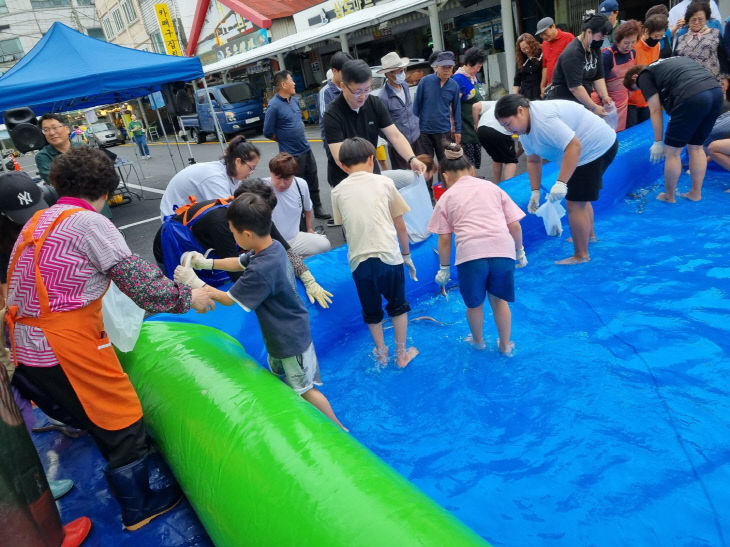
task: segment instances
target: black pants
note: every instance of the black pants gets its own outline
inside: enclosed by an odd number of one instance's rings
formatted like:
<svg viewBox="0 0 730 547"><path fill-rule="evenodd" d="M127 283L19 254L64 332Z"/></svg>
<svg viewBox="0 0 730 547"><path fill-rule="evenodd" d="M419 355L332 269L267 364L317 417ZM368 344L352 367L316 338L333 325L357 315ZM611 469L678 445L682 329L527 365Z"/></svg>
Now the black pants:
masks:
<svg viewBox="0 0 730 547"><path fill-rule="evenodd" d="M88 416L60 365L49 367L31 367L20 364L16 369L12 382L24 398L32 400L49 416L74 427L87 430L111 468L121 467L145 456L149 451L148 438L141 419L122 429L114 431L103 429L92 422Z"/></svg>
<svg viewBox="0 0 730 547"><path fill-rule="evenodd" d="M314 207L321 208L321 203L318 176L317 164L313 153L310 147L308 151L295 157L298 163L298 171L295 175L306 180L308 186L311 199Z"/></svg>
<svg viewBox="0 0 730 547"><path fill-rule="evenodd" d="M407 159L409 158L402 158L392 145L389 144L388 147L391 169L396 170L409 170L410 168ZM425 154L426 152L425 148L422 143L422 137L420 136L416 140L410 143L413 150L413 154L416 155Z"/></svg>
<svg viewBox="0 0 730 547"><path fill-rule="evenodd" d="M431 156L435 156L440 164L444 158L444 150L447 144L449 144L452 140L450 131L445 133L429 134L421 134L422 144L425 153Z"/></svg>
<svg viewBox="0 0 730 547"><path fill-rule="evenodd" d="M649 119L650 115L649 107L639 107L632 105L628 105L627 116L627 121L626 128L632 127Z"/></svg>

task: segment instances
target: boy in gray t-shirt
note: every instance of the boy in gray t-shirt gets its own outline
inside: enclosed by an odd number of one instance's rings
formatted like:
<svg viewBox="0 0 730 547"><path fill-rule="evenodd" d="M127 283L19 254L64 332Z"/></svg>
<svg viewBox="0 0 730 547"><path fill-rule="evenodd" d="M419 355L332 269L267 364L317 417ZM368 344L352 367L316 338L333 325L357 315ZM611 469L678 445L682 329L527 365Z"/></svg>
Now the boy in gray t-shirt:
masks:
<svg viewBox="0 0 730 547"><path fill-rule="evenodd" d="M271 210L263 198L252 193L243 193L228 206L227 217L232 234L240 248L250 251L237 257L215 259L213 267L227 271L244 270L241 276L227 293L209 286L205 287L212 299L224 305L239 304L245 311L255 311L268 353L268 363L272 372L281 378L306 400L312 404L346 431L335 415L327 399L314 385L321 385L318 362L311 337L308 313L296 290L294 273L283 246L271 238ZM178 266L175 272L176 281L199 287L206 286L189 267Z"/></svg>

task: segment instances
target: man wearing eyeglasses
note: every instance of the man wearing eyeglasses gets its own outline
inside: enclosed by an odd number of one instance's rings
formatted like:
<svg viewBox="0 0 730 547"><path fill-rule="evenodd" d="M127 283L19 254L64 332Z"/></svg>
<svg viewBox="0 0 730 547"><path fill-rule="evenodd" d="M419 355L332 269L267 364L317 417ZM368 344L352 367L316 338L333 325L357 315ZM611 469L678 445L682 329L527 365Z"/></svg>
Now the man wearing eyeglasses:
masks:
<svg viewBox="0 0 730 547"><path fill-rule="evenodd" d="M380 99L370 96L372 75L370 67L360 59L346 62L342 68L341 83L342 94L329 105L325 114L324 126L325 136L333 159L337 164L333 177L336 185L348 176L339 164L339 148L346 138L362 137L370 141L376 148L379 133L382 132L391 145L413 171L424 174L426 166L417 159L409 142L393 123L387 108ZM381 173L377 163L373 169L376 174Z"/></svg>
<svg viewBox="0 0 730 547"><path fill-rule="evenodd" d="M48 144L39 151L35 158L37 168L41 177L46 184L50 183L49 178L49 174L52 161L61 154L69 151L71 147L83 146L83 143L72 143L70 139L70 130L64 117L58 114L51 113L43 115L40 119L40 126Z"/></svg>

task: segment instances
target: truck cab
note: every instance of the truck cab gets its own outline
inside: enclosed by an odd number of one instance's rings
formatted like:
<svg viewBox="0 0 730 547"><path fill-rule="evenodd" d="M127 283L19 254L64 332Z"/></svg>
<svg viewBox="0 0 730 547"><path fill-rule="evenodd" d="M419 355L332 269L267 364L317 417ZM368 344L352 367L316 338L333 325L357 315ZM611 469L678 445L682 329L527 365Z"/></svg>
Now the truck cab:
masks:
<svg viewBox="0 0 730 547"><path fill-rule="evenodd" d="M264 119L262 93L258 92L247 82L237 82L208 87L208 92L219 123L224 134L228 138L243 131L253 129L262 130ZM204 142L208 133L215 134L215 128L206 95L206 89L198 89L196 93L196 104L199 127L190 127L193 138L199 142Z"/></svg>

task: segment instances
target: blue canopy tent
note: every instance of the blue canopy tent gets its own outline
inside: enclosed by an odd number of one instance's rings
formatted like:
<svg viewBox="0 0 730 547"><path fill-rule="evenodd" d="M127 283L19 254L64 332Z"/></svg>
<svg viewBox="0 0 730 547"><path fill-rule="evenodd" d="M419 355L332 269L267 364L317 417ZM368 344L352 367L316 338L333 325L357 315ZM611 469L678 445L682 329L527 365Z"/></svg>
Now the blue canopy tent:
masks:
<svg viewBox="0 0 730 547"><path fill-rule="evenodd" d="M201 61L196 57L177 57L136 50L101 41L78 32L57 21L36 45L12 68L0 78L0 112L16 107L29 106L38 114L79 109L105 104L123 102L161 90L162 84L175 81L189 81L204 77Z"/></svg>

